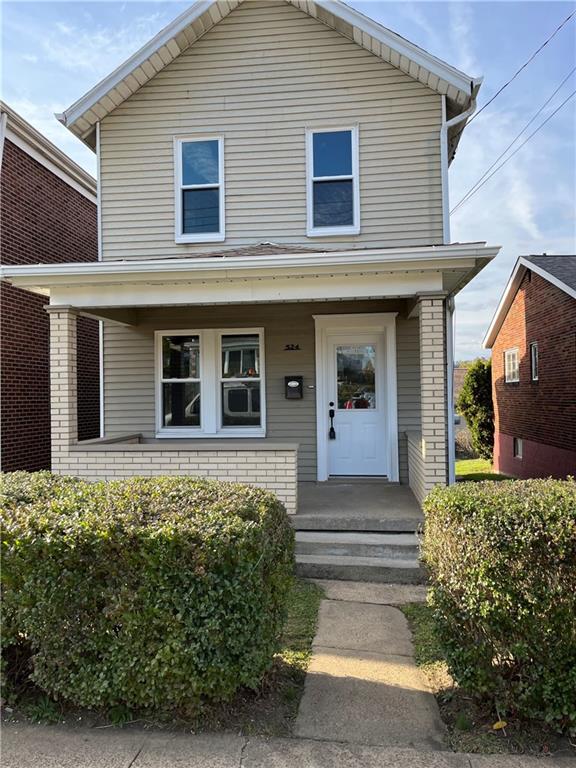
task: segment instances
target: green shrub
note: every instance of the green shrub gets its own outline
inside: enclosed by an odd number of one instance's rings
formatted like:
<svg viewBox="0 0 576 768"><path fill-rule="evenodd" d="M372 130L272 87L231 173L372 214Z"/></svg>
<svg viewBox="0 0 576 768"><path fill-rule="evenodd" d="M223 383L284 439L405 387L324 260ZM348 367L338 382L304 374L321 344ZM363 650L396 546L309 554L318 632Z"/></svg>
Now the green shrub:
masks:
<svg viewBox="0 0 576 768"><path fill-rule="evenodd" d="M491 371L491 360L479 358L470 363L464 378L463 385L456 406L458 410L465 418L470 431L472 446L478 457L492 460L494 435L494 414L492 396Z"/></svg>
<svg viewBox="0 0 576 768"><path fill-rule="evenodd" d="M425 528L423 552L432 583L430 601L441 640L452 675L464 689L493 703L500 713L544 720L561 729L576 727L576 483L572 480L530 480L457 484L447 489L436 489L424 500Z"/></svg>
<svg viewBox="0 0 576 768"><path fill-rule="evenodd" d="M93 483L41 474L14 473L3 476L3 617L4 647L27 644L32 654L32 679L47 695L85 707L127 707L145 709L193 707L230 698L240 686L256 686L271 663L284 620L293 562L293 532L282 504L273 495L260 489L182 477L145 478Z"/></svg>

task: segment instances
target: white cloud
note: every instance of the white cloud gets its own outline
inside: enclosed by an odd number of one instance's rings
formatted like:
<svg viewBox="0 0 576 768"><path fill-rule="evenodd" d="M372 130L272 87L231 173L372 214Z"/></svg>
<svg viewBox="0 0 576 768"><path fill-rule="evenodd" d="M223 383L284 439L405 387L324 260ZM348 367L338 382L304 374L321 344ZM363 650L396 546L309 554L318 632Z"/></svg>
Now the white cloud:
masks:
<svg viewBox="0 0 576 768"><path fill-rule="evenodd" d="M456 357L462 359L482 354L481 342L492 317L514 263L519 255L534 253L573 253L576 249L573 221L574 183L554 184L554 154L556 150L553 137L544 132L527 145L500 171L481 188L451 219L452 241L488 240L490 245L502 245L501 254L475 278L457 297ZM526 119L526 115L508 111L500 111L493 114L484 113L467 128L450 173L452 208L510 142ZM566 150L565 161L574 163L574 148ZM552 211L553 215L547 219L545 211Z"/></svg>
<svg viewBox="0 0 576 768"><path fill-rule="evenodd" d="M459 69L471 75L481 71L474 54L473 37L473 10L471 5L463 2L452 2L448 4L449 14L449 32L453 50L455 54L455 59L450 61Z"/></svg>
<svg viewBox="0 0 576 768"><path fill-rule="evenodd" d="M25 53L21 55L21 57L24 61L34 64L38 62L38 56L34 54Z"/></svg>
<svg viewBox="0 0 576 768"><path fill-rule="evenodd" d="M96 172L96 162L94 153L90 150L66 128L58 122L54 115L62 106L54 102L38 103L25 98L10 101L10 106L41 133L75 161L94 176Z"/></svg>
<svg viewBox="0 0 576 768"><path fill-rule="evenodd" d="M102 26L74 29L65 25L58 23L42 37L41 44L47 59L65 69L75 71L79 69L94 72L100 77L105 75L121 63L144 44L159 30L161 14L157 13L133 19L129 24L116 27Z"/></svg>

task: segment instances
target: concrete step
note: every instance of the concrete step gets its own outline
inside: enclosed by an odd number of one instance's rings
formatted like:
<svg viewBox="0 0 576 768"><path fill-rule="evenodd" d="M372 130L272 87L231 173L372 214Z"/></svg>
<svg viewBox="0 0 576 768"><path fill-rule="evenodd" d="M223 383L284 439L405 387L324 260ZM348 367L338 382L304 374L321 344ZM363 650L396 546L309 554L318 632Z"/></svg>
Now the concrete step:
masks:
<svg viewBox="0 0 576 768"><path fill-rule="evenodd" d="M333 531L296 531L296 553L306 555L326 555L387 558L398 560L418 560L419 548L418 540L415 534L391 533L365 533Z"/></svg>
<svg viewBox="0 0 576 768"><path fill-rule="evenodd" d="M359 557L339 555L318 555L296 554L296 574L304 578L362 581L377 583L417 584L426 582L426 576L417 559L402 559L386 557Z"/></svg>
<svg viewBox="0 0 576 768"><path fill-rule="evenodd" d="M295 530L370 532L401 532L414 533L421 529L423 522L421 517L379 516L356 514L329 514L300 514L292 515L290 519Z"/></svg>

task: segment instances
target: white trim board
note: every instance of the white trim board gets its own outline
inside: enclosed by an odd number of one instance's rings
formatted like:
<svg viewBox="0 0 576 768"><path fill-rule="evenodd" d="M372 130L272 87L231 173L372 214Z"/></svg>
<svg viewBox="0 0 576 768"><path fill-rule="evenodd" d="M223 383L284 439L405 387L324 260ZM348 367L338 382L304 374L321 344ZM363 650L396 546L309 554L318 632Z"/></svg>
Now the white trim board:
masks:
<svg viewBox="0 0 576 768"><path fill-rule="evenodd" d="M388 463L388 479L392 482L399 482L398 429L397 377L396 352L396 321L397 313L361 313L362 314L315 315L315 349L317 429L317 481L324 481L328 479L328 434L326 416L328 411L327 388L327 379L326 341L330 334L345 333L352 331L384 332L385 338L385 358L386 432Z"/></svg>
<svg viewBox="0 0 576 768"><path fill-rule="evenodd" d="M484 348L491 349L525 275L528 270L532 271L576 300L576 291L538 265L523 257L519 257L515 265L482 343Z"/></svg>
<svg viewBox="0 0 576 768"><path fill-rule="evenodd" d="M241 4L244 0L199 0L170 23L131 57L57 117L66 126L93 149L94 124L111 112L182 53L197 42L204 34ZM472 95L479 87L481 80L467 75L338 0L286 0L292 5L392 65L436 92L448 96L454 112L460 112L468 107Z"/></svg>

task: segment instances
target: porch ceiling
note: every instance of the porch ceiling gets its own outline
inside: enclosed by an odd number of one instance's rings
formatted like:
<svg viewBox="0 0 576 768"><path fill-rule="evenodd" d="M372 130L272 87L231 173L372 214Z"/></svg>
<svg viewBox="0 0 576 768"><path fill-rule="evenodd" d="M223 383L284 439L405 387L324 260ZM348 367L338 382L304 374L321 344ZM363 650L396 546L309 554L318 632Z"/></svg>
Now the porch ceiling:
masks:
<svg viewBox="0 0 576 768"><path fill-rule="evenodd" d="M0 276L12 284L50 297L50 304L73 306L81 309L242 303L407 297L426 292L453 294L459 290L498 253L499 247L488 247L484 242L409 249L377 249L279 254L235 257L212 257L165 260L143 260L2 267Z"/></svg>

